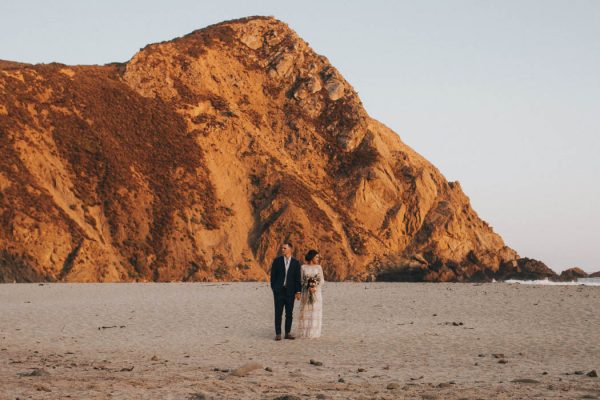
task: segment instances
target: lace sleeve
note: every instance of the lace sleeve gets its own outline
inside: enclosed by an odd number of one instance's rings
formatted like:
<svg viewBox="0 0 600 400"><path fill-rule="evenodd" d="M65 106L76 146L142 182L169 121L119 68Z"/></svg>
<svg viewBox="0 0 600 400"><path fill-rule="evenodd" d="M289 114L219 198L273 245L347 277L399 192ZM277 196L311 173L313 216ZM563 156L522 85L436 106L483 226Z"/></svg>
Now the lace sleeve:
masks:
<svg viewBox="0 0 600 400"><path fill-rule="evenodd" d="M325 281L322 267L320 265L319 267L320 284L321 287L324 283L325 283Z"/></svg>

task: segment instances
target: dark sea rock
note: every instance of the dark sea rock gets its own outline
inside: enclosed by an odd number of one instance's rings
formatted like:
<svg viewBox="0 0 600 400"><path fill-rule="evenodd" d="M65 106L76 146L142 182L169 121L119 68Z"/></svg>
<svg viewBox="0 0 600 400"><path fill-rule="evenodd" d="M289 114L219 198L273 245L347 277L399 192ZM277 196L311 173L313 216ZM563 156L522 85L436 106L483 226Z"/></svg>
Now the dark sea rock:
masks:
<svg viewBox="0 0 600 400"><path fill-rule="evenodd" d="M522 280L539 280L549 278L549 279L556 278L558 275L541 261L528 258L521 258L517 260L502 264L496 275L496 280L507 280L511 279Z"/></svg>
<svg viewBox="0 0 600 400"><path fill-rule="evenodd" d="M561 273L556 279L558 281L575 281L579 278L584 278L589 277L587 273L581 269L577 267L573 267L566 270Z"/></svg>

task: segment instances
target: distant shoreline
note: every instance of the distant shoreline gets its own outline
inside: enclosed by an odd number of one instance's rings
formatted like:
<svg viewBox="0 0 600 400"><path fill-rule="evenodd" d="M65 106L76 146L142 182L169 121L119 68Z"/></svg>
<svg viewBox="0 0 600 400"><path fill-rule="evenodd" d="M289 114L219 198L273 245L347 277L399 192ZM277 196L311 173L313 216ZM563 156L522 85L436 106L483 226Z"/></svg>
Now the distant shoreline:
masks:
<svg viewBox="0 0 600 400"><path fill-rule="evenodd" d="M331 281L326 283L341 284L347 283L360 284L393 284L397 283L408 284L457 284L462 285L503 284L543 285L560 286L571 286L575 285L594 286L600 286L600 277L594 277L592 278L578 278L574 281L554 281L547 278L542 280L523 280L511 279L503 281L481 282L424 282L402 281L375 281L371 282L353 281ZM152 281L134 281L130 282L0 282L0 285L39 285L62 284L91 285L130 284L199 284L205 286L213 286L246 283L269 283L264 281L185 281L156 282Z"/></svg>

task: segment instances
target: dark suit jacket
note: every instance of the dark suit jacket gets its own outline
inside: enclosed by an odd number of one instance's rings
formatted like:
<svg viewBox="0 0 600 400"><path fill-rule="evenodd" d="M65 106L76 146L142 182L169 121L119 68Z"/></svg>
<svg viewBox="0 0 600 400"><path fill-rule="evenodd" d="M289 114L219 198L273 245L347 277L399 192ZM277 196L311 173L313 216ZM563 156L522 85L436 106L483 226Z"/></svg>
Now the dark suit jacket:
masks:
<svg viewBox="0 0 600 400"><path fill-rule="evenodd" d="M285 276L285 262L283 256L279 256L273 260L270 273L270 281L271 287L274 293L280 293L285 290L286 295L290 296L302 291L301 274L301 266L298 260L292 257L288 271L287 282L286 288L283 288Z"/></svg>

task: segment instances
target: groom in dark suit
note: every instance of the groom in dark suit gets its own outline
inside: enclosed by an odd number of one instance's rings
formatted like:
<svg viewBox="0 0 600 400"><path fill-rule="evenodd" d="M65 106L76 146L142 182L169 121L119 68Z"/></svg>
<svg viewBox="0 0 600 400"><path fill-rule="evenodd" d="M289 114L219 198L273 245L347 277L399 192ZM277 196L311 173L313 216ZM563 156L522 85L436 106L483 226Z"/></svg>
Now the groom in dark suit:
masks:
<svg viewBox="0 0 600 400"><path fill-rule="evenodd" d="M301 267L299 261L292 257L293 247L291 243L287 242L282 245L282 251L283 255L275 258L272 263L270 274L270 282L274 297L275 311L275 327L276 335L275 340L281 340L281 327L283 310L285 307L285 339L296 339L291 333L292 321L292 316L294 304L294 299L300 300L301 296Z"/></svg>

